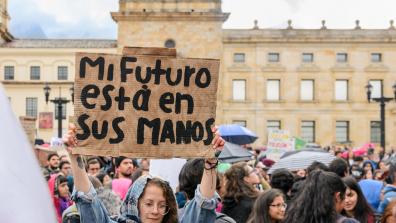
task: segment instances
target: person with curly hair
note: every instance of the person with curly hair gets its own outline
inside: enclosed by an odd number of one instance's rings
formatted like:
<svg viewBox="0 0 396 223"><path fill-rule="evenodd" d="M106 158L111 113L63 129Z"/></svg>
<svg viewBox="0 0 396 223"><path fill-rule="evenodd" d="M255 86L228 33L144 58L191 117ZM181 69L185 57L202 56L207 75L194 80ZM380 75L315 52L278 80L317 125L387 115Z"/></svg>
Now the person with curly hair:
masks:
<svg viewBox="0 0 396 223"><path fill-rule="evenodd" d="M260 192L254 187L261 182L258 175L257 170L251 167L244 162L240 162L233 165L230 169L226 171L225 176L226 180L225 189L222 212L227 215L233 219L238 223L245 223L247 220L252 210L253 205Z"/></svg>

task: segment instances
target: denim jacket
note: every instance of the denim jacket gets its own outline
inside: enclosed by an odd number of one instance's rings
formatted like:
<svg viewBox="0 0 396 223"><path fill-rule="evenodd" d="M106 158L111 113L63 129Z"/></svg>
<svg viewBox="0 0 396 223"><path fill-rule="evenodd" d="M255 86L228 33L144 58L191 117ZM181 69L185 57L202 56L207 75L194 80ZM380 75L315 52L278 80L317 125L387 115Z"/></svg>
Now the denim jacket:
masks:
<svg viewBox="0 0 396 223"><path fill-rule="evenodd" d="M92 185L91 185L88 193L83 193L83 192L74 190L73 195L73 200L75 201L80 214L82 223L108 223L141 222L134 220L127 220L121 216L111 219L106 209L98 197L96 192ZM216 216L215 208L216 208L219 197L216 192L215 196L209 199L203 198L200 192L199 184L195 192L195 197L186 205L184 213L179 221L181 223L210 223L215 222Z"/></svg>

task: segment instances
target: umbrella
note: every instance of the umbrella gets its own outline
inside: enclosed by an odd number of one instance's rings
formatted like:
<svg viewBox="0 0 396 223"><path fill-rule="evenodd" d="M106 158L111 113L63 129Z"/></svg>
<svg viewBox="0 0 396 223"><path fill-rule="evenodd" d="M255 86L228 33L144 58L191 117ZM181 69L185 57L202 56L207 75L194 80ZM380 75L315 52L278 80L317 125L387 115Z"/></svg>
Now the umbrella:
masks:
<svg viewBox="0 0 396 223"><path fill-rule="evenodd" d="M305 169L308 167L315 161L321 162L325 164L325 165L329 165L336 157L333 155L327 152L312 150L301 150L297 152L286 156L285 156L273 165L269 171L269 174L273 173L276 170L285 168L293 171L301 169Z"/></svg>
<svg viewBox="0 0 396 223"><path fill-rule="evenodd" d="M248 129L242 126L235 124L230 124L228 125L220 125L219 127L219 131L223 139L227 141L228 142L240 145L250 144L252 143L258 138L257 135Z"/></svg>
<svg viewBox="0 0 396 223"><path fill-rule="evenodd" d="M247 161L252 159L253 154L249 152L249 151L238 145L227 142L226 142L223 150L218 157L221 162L232 163L238 162L241 161Z"/></svg>

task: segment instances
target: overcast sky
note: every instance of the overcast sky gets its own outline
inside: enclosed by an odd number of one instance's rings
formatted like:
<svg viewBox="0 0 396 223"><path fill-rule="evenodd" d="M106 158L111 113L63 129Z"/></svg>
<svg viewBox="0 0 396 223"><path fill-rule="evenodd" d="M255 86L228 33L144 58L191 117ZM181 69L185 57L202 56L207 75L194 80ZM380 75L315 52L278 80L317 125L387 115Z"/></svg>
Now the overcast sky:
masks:
<svg viewBox="0 0 396 223"><path fill-rule="evenodd" d="M326 27L331 28L349 29L355 27L355 20L359 19L361 28L381 29L389 27L389 20L396 19L396 0L223 0L223 11L231 13L228 21L224 23L224 28L252 28L254 19L258 20L260 28L285 28L288 19L293 19L293 27L314 29L321 27L321 20L326 20ZM11 33L18 37L81 38L106 38L115 39L117 30L116 23L110 18L110 11L118 11L118 0L8 0L11 18Z"/></svg>

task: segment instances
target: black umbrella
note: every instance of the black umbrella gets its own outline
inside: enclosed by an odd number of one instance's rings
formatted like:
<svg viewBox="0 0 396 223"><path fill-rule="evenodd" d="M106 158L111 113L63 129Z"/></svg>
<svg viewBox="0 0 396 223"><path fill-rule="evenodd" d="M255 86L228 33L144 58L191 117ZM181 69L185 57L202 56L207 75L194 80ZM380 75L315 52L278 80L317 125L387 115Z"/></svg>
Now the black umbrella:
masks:
<svg viewBox="0 0 396 223"><path fill-rule="evenodd" d="M223 150L218 157L221 162L233 163L241 161L248 161L252 159L253 154L244 148L238 145L227 142L226 142Z"/></svg>

